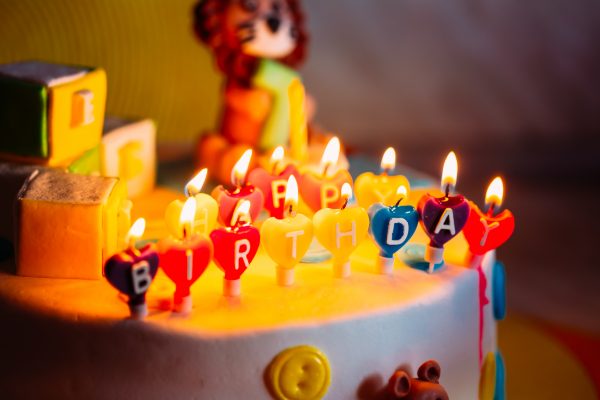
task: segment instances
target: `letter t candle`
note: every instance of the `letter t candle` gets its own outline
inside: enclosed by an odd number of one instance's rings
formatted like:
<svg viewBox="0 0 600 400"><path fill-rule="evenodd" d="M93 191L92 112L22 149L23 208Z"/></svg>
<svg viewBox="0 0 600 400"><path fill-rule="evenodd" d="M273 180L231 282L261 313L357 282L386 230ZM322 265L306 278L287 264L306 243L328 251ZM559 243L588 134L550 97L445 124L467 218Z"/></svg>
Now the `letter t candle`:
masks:
<svg viewBox="0 0 600 400"><path fill-rule="evenodd" d="M454 152L450 152L447 157L444 164L441 183L441 187L445 194L441 197L436 197L430 194L425 195L419 200L418 209L421 225L425 232L430 237L430 242L425 253L425 261L429 262L429 273L432 273L436 264L443 262L444 244L453 238L462 230L466 223L469 216L470 210L469 204L462 195L451 195L456 185L458 165Z"/></svg>

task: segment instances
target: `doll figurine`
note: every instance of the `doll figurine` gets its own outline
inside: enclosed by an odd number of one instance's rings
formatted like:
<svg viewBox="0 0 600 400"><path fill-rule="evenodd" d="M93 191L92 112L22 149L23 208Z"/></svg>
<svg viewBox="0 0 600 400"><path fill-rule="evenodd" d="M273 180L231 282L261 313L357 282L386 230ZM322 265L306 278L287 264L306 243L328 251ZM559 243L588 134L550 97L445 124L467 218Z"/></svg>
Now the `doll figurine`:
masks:
<svg viewBox="0 0 600 400"><path fill-rule="evenodd" d="M196 35L213 53L218 67L225 75L224 99L219 132L203 134L198 143L197 155L200 165L209 168L220 181L228 181L231 168L245 150L251 148L261 154L281 145L287 145L289 133L289 103L288 90L292 82L300 78L295 69L304 59L307 39L299 0L199 0L194 9L194 24ZM306 101L306 113L309 118L312 113L311 101Z"/></svg>

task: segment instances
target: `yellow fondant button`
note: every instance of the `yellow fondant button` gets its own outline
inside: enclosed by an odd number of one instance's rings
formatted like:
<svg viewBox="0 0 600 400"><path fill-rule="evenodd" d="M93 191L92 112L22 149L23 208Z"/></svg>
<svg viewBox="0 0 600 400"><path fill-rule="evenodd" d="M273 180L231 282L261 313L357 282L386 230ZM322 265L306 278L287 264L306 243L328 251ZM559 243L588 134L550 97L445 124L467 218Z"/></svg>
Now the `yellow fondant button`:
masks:
<svg viewBox="0 0 600 400"><path fill-rule="evenodd" d="M277 355L268 367L268 372L267 383L272 395L278 400L315 400L320 399L325 395L330 384L330 367L326 356L318 349L311 346L304 345L285 350Z"/></svg>
<svg viewBox="0 0 600 400"><path fill-rule="evenodd" d="M490 352L486 355L481 371L479 387L479 400L494 400L495 389L496 381L496 358L495 353Z"/></svg>

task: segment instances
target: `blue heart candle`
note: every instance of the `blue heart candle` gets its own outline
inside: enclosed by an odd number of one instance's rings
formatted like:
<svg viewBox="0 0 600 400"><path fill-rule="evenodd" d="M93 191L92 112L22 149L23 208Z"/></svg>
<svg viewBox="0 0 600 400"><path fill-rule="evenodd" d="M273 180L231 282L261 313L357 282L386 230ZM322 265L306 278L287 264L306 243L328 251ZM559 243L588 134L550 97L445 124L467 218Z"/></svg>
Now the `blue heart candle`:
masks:
<svg viewBox="0 0 600 400"><path fill-rule="evenodd" d="M370 226L370 233L380 250L379 256L377 259L377 265L379 273L389 275L393 272L394 254L402 248L411 238L415 232L418 224L419 218L418 214L414 207L409 205L400 205L400 203L407 195L406 187L401 185L396 192L398 196L401 196L394 206L386 206L382 203L375 203L368 210L371 221Z"/></svg>

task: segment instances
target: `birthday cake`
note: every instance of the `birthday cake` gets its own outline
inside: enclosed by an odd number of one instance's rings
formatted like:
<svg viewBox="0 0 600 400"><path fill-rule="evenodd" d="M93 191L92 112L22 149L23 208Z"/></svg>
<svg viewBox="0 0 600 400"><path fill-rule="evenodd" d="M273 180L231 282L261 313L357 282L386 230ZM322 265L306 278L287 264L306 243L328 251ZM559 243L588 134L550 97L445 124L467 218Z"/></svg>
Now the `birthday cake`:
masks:
<svg viewBox="0 0 600 400"><path fill-rule="evenodd" d="M0 66L0 309L2 353L0 360L0 393L3 398L131 398L316 400L321 399L504 399L504 365L496 342L496 323L505 316L504 268L495 258L495 250L507 240L515 227L510 211L497 212L503 196L502 180L494 180L487 193L485 212L456 192L457 159L451 151L443 167L441 191L428 179L416 179L396 165L394 149L385 152L379 174L372 165L353 177L339 139L314 127L310 100L295 68L302 60L307 39L299 2L201 0L194 10L195 32L214 54L219 67L227 76L221 124L216 132L204 133L198 143L194 160L201 171L194 177L192 164L162 175L161 186L155 187L155 125L151 120L105 117L106 73L100 68L29 61ZM212 177L218 185L209 194L202 191Z"/></svg>

